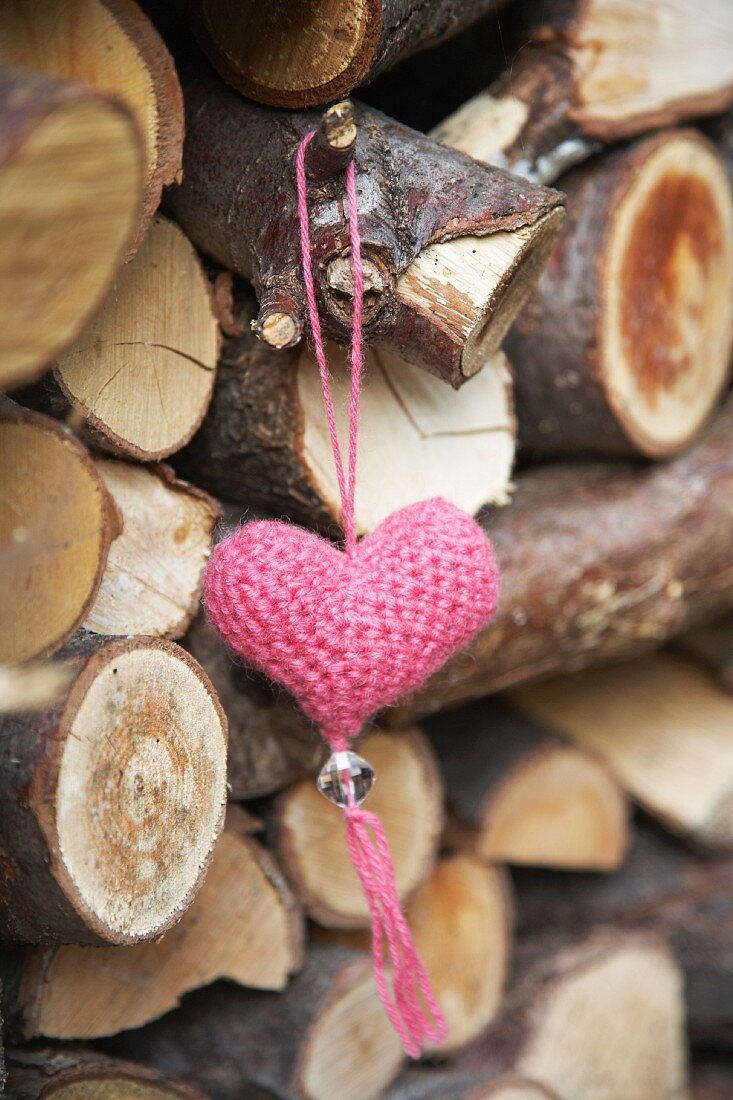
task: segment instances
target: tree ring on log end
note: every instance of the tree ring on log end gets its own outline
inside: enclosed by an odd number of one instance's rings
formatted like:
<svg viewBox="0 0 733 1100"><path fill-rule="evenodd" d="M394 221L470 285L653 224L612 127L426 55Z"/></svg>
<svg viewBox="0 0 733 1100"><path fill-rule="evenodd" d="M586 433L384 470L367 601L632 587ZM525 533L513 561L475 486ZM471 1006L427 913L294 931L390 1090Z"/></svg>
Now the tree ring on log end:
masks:
<svg viewBox="0 0 733 1100"><path fill-rule="evenodd" d="M674 453L695 436L717 402L729 371L733 322L733 198L723 167L713 148L697 134L685 132L651 139L640 147L616 195L606 231L607 245L601 276L600 375L612 408L628 437L646 456L659 457Z"/></svg>
<svg viewBox="0 0 733 1100"><path fill-rule="evenodd" d="M203 672L186 653L172 643L156 640L144 646L138 639L105 645L87 663L71 691L60 724L67 736L59 738L58 771L53 794L38 810L51 851L57 851L55 877L89 926L108 942L124 944L159 935L178 919L196 890L222 823L226 792L226 752L224 715Z"/></svg>
<svg viewBox="0 0 733 1100"><path fill-rule="evenodd" d="M380 0L354 0L346 5L339 0L311 0L306 4L294 4L289 0L271 0L267 5L255 0L243 0L235 7L227 0L200 0L193 26L212 62L227 81L251 98L274 106L299 107L328 102L347 94L362 81L371 66L382 27L382 5Z"/></svg>

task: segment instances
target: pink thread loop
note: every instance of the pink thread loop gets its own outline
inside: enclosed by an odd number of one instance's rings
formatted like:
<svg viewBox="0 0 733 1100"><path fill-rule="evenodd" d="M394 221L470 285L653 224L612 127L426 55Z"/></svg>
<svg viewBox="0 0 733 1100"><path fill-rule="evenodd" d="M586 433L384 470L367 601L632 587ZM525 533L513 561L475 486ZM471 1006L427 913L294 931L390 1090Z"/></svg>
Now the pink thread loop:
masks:
<svg viewBox="0 0 733 1100"><path fill-rule="evenodd" d="M375 978L380 998L407 1054L417 1059L426 1041L440 1042L447 1036L447 1026L439 1008L401 907L396 885L395 872L382 823L377 816L351 804L344 809L348 849L370 910L372 925L372 948ZM297 150L296 171L303 274L310 323L322 387L341 500L346 554L351 557L356 546L355 514L356 463L360 386L363 363L362 340L363 280L354 164L350 163L345 172L354 292L353 327L350 354L351 382L350 392L348 472L345 476L313 279L305 165L306 148L315 135L314 130L302 140ZM385 948L392 968L392 994L388 987L385 971ZM333 749L346 748L349 739L330 736Z"/></svg>

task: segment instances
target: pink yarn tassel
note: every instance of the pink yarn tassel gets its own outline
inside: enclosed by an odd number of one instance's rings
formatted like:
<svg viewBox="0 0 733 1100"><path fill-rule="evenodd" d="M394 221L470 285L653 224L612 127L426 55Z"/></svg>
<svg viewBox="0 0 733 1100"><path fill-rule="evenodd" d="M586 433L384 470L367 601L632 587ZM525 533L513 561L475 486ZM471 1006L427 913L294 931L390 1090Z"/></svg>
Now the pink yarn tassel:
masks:
<svg viewBox="0 0 733 1100"><path fill-rule="evenodd" d="M371 913L374 972L380 998L407 1054L417 1059L426 1041L440 1042L447 1036L447 1026L437 1003L401 907L396 885L394 868L382 823L377 816L354 805L344 809L348 849ZM363 361L362 342L363 272L358 224L355 173L353 162L345 169L354 289L353 329L350 359L351 371L348 472L345 476L335 417L312 271L305 163L305 152L316 131L304 137L297 151L296 170L303 273L311 329L320 375L341 500L346 554L351 557L356 546L356 531L354 514L359 396ZM346 748L346 738L331 738L333 749ZM391 966L391 993L385 970L385 949Z"/></svg>

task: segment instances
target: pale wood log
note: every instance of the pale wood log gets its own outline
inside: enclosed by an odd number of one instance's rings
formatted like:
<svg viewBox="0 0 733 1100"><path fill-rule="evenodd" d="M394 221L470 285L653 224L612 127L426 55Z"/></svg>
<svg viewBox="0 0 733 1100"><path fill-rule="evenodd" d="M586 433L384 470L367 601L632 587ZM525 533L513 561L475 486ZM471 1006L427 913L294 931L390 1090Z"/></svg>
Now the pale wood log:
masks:
<svg viewBox="0 0 733 1100"><path fill-rule="evenodd" d="M10 713L21 710L38 709L49 706L58 701L70 684L73 675L71 669L62 662L39 661L18 665L0 666L0 713Z"/></svg>
<svg viewBox="0 0 733 1100"><path fill-rule="evenodd" d="M224 832L219 839L204 884L181 920L159 941L128 947L91 948L72 945L28 950L15 991L6 982L6 993L11 999L12 1030L26 1038L91 1039L142 1026L176 1007L185 993L224 977L251 988L282 990L303 961L303 922L301 913L272 856L247 834L248 823L240 821L238 807L230 807Z"/></svg>
<svg viewBox="0 0 733 1100"><path fill-rule="evenodd" d="M100 457L95 464L122 517L123 531L111 548L98 592L84 624L86 629L104 635L130 634L179 638L184 634L198 610L204 570L212 546L213 532L219 516L218 504L207 494L175 478L169 467L158 464L147 468Z"/></svg>
<svg viewBox="0 0 733 1100"><path fill-rule="evenodd" d="M182 95L173 61L157 31L133 0L44 0L43 4L28 0L6 0L0 14L0 61L90 86L123 102L133 114L144 144L144 191L128 256L140 246L148 226L160 202L162 189L181 180L184 120Z"/></svg>
<svg viewBox="0 0 733 1100"><path fill-rule="evenodd" d="M358 530L366 534L395 509L432 496L441 496L472 513L487 502L506 503L514 451L514 427L510 375L503 355L494 356L469 387L450 394L438 379L380 349L368 353L362 392L360 424L361 455L357 471L356 520ZM184 474L225 500L240 501L278 515L286 515L333 533L340 516L338 486L324 414L320 378L312 355L306 348L277 353L257 340L248 329L254 314L252 298L245 293L238 298L237 320L246 331L225 341L211 407L200 431L175 463ZM349 376L343 350L332 344L329 349L337 421L342 438L346 438Z"/></svg>
<svg viewBox="0 0 733 1100"><path fill-rule="evenodd" d="M5 388L32 381L74 339L107 292L134 230L142 187L142 151L133 118L123 106L88 89L39 76L4 64L5 35L4 18L11 5L3 5L0 23L0 236L4 244L0 258L0 387Z"/></svg>
<svg viewBox="0 0 733 1100"><path fill-rule="evenodd" d="M277 798L272 817L273 842L282 866L308 915L328 928L368 928L371 916L346 845L342 811L322 796L310 778L297 783ZM443 826L442 787L434 756L424 735L417 728L404 734L371 733L356 748L373 767L378 778L368 800L368 809L382 818L395 868L399 896L406 897L427 877L434 863Z"/></svg>
<svg viewBox="0 0 733 1100"><path fill-rule="evenodd" d="M733 700L718 688L703 671L681 657L665 652L639 661L581 673L515 689L510 694L511 702L539 722L551 725L603 759L625 789L651 814L673 831L711 849L733 848Z"/></svg>
<svg viewBox="0 0 733 1100"><path fill-rule="evenodd" d="M112 542L121 532L121 517L88 452L67 428L42 415L32 413L7 402L0 407L0 481L4 489L0 517L0 662L18 663L55 651L66 641L85 618L98 592Z"/></svg>
<svg viewBox="0 0 733 1100"><path fill-rule="evenodd" d="M453 1100L559 1100L558 1095L539 1083L511 1073L488 1079L482 1079L481 1075L452 1068L431 1067L427 1068L411 1068L403 1073L385 1095L385 1100Z"/></svg>
<svg viewBox="0 0 733 1100"><path fill-rule="evenodd" d="M685 454L665 464L644 468L605 464L557 464L520 474L512 504L501 511L487 511L480 520L494 543L502 579L502 594L496 618L463 653L453 659L389 720L404 725L416 717L546 675L606 663L658 648L663 642L733 606L733 569L729 558L733 529L733 452L729 444L733 427L733 403L728 403L699 441Z"/></svg>
<svg viewBox="0 0 733 1100"><path fill-rule="evenodd" d="M71 1048L28 1049L19 1048L8 1051L8 1096L16 1100L82 1100L205 1100L204 1095L182 1082L167 1080L151 1069L133 1063L110 1058L97 1052Z"/></svg>
<svg viewBox="0 0 733 1100"><path fill-rule="evenodd" d="M533 721L496 698L431 719L427 731L438 756L446 787L450 816L447 837L450 846L476 853L484 861L610 872L622 862L628 841L628 812L625 798L616 782L595 757L560 739L550 724Z"/></svg>
<svg viewBox="0 0 733 1100"><path fill-rule="evenodd" d="M204 672L183 650L166 640L142 638L107 640L82 632L58 655L74 669L75 679L64 699L49 709L3 716L1 725L0 794L4 808L0 821L0 850L7 873L0 898L0 936L13 942L132 943L156 938L179 919L199 887L222 823L226 789L226 720Z"/></svg>
<svg viewBox="0 0 733 1100"><path fill-rule="evenodd" d="M213 392L219 344L219 334L209 284L193 247L175 224L156 215L139 251L121 271L110 296L79 338L55 363L52 374L24 396L24 400L56 415L72 415L95 445L114 454L145 461L163 459L186 444L202 422Z"/></svg>
<svg viewBox="0 0 733 1100"><path fill-rule="evenodd" d="M242 1096L257 1095L256 1086L283 1100L333 1100L338 1096L354 1100L379 1100L405 1060L402 1048L378 998L370 956L338 946L319 945L310 949L305 967L282 994L248 991L230 983L220 983L192 993L178 1010L140 1031L117 1037L106 1044L110 1050L128 1057L131 1053L165 1073L178 1076L203 1089L212 1100L241 1100Z"/></svg>

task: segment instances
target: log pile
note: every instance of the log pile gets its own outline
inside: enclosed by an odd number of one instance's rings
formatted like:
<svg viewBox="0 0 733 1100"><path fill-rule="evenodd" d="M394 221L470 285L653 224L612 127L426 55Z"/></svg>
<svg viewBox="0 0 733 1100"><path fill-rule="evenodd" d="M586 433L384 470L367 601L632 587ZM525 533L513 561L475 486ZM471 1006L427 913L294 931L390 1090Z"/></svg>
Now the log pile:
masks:
<svg viewBox="0 0 733 1100"><path fill-rule="evenodd" d="M208 1100L719 1100L733 1089L733 403L728 391L733 360L733 18L728 0L699 0L694 17L676 0L390 0L245 2L152 0L8 0L0 9L0 939L5 1094L18 1099ZM200 610L204 572L214 543L255 516L292 520L338 541L342 516L302 278L293 156L302 136L314 130L306 157L316 293L328 346L339 434L346 438L354 283L343 193L345 168L354 165L363 248L365 354L356 509L359 536L405 505L439 495L475 515L495 546L502 591L496 619L415 694L373 718L357 744L379 778L366 806L384 821L399 892L449 1030L410 1066L380 1002L370 955L370 914L348 855L341 816L313 784L326 755L322 739L290 696L230 654ZM408 127L399 90L416 53L428 51L439 108L457 42L477 73L474 96L426 135ZM492 27L522 47L502 72L479 48Z"/></svg>

